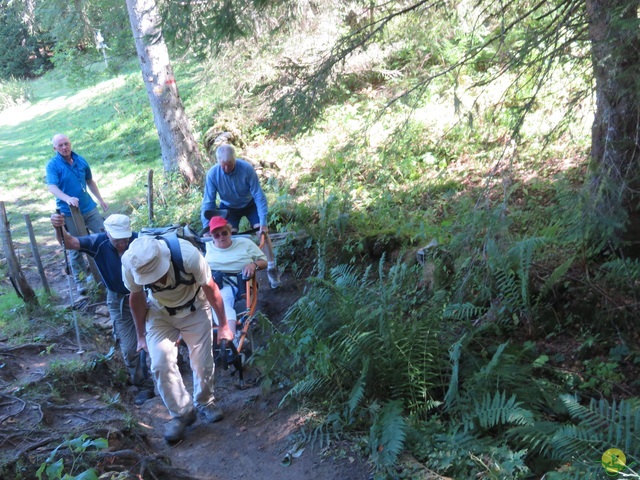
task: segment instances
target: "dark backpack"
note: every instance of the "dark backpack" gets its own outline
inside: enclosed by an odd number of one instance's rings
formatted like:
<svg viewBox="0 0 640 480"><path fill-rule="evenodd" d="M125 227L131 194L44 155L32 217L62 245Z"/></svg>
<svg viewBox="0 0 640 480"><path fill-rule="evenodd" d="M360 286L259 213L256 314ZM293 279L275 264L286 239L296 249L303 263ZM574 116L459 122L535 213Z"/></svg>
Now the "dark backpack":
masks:
<svg viewBox="0 0 640 480"><path fill-rule="evenodd" d="M139 233L141 235L153 236L157 238L159 237L170 238L173 236L187 240L199 250L204 256L205 250L205 244L199 235L198 235L187 225L174 224L166 227L146 227L141 229Z"/></svg>

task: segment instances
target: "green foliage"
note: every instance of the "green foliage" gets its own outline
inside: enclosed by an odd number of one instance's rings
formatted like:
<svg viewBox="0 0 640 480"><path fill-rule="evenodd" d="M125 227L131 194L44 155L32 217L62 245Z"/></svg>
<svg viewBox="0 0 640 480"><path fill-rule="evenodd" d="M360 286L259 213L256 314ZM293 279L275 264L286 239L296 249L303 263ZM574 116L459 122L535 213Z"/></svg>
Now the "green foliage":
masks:
<svg viewBox="0 0 640 480"><path fill-rule="evenodd" d="M371 454L371 458L378 467L389 467L395 464L399 455L403 451L406 435L405 426L405 420L403 416L403 406L401 400L396 400L386 403L381 409L377 404L372 405L369 409L374 417L370 428L369 441L369 447Z"/></svg>
<svg viewBox="0 0 640 480"><path fill-rule="evenodd" d="M185 186L177 173L166 174L160 172L160 175L154 175L154 190L153 221L149 221L149 203L139 203L131 213L132 225L136 230L148 226L163 226L177 224L188 224L197 232L201 230L200 210L202 199L201 191L193 186ZM139 182L141 188L146 182L146 178L141 178Z"/></svg>
<svg viewBox="0 0 640 480"><path fill-rule="evenodd" d="M32 92L30 86L27 82L13 78L10 78L6 80L0 80L0 112L11 107L22 104L32 98Z"/></svg>
<svg viewBox="0 0 640 480"><path fill-rule="evenodd" d="M31 70L29 60L30 50L28 46L31 42L27 30L20 17L21 13L18 8L19 3L2 1L0 4L0 43L4 46L0 51L0 80L7 80L13 77L23 78L28 76Z"/></svg>
<svg viewBox="0 0 640 480"><path fill-rule="evenodd" d="M64 442L54 449L49 456L41 465L36 474L38 480L98 480L98 473L96 469L90 468L78 473L76 473L84 462L84 454L91 451L108 449L108 441L104 438L91 439L88 435L82 434L81 436ZM55 459L61 449L68 449L73 456L72 464L69 469L69 473L63 475L64 471L64 458Z"/></svg>
<svg viewBox="0 0 640 480"><path fill-rule="evenodd" d="M46 0L36 4L36 17L40 21L40 26L47 34L54 46L53 62L56 69L65 72L65 80L74 85L90 85L95 83L98 78L105 79L120 71L125 59L131 57L135 52L131 38L131 30L127 12L122 3L114 0L99 1L69 2L58 0ZM96 45L96 32L101 33L108 48L107 52L109 68L105 67L103 55Z"/></svg>
<svg viewBox="0 0 640 480"><path fill-rule="evenodd" d="M294 304L287 313L284 323L286 334L270 340L269 351L280 351L288 360L289 369L279 372L294 382L284 399L316 397L321 394L329 412L337 413L344 427L353 428L363 422L371 423L370 448L379 466L392 465L401 449L404 439L402 413L406 410L422 416L432 406L430 392L440 373L442 366L438 358L442 344L435 335L437 316L432 314L439 310L422 297L414 282L416 271L402 264L393 265L386 273L381 261L376 275L369 269L361 273L353 266L338 266L330 270L328 279L314 278L309 292Z"/></svg>
<svg viewBox="0 0 640 480"><path fill-rule="evenodd" d="M581 356L604 338L626 338L637 317L638 260L601 257L625 216L592 216L590 199L578 186L584 179L589 135L581 112L593 111L583 100L592 87L582 21L584 9L568 3L499 3L433 7L425 2L246 2L161 2L167 35L190 53L176 62L177 77L187 110L199 134L216 125L237 124L249 153L261 162L273 230L305 230L309 235L303 247L285 246L292 270L315 269L307 289L280 326L261 318L270 346L254 353L265 374L264 387L286 387L285 400L318 400L323 412L301 432L303 442L323 448L344 435L364 435L380 472L392 473L399 454L405 448L434 472L456 478L588 478L580 472L601 472L599 449L620 441L636 460L635 405L629 412L613 399L588 407L589 415L559 401L560 393L577 390L586 395L616 395L623 377L624 350L585 360L582 371L569 375L543 347L558 340L553 336L580 331ZM181 186L172 176L161 176L157 139L139 70L118 56L130 51L130 30L121 3L89 1L81 13L74 4L48 0L37 7L56 44L57 71L33 85L37 100L66 96L67 108L3 130L0 143L15 154L2 168L6 190L19 193L13 216L32 204L46 218L52 198L42 199L42 164L51 153L48 139L56 130L69 130L76 149L88 158L113 211L132 212L136 229L149 224L145 195L147 170L156 169L153 225L184 223L198 226L202 185ZM424 269L412 265L413 250L436 237L442 256L432 258L443 279L424 289ZM53 364L51 388L80 388L89 366ZM93 46L93 29L99 26L112 50L110 62L131 73L113 76ZM28 324L15 304L2 311L21 319L16 331ZM95 84L91 90L60 90L68 84ZM614 421L611 438L604 423ZM22 169L11 168L17 157Z"/></svg>
<svg viewBox="0 0 640 480"><path fill-rule="evenodd" d="M517 402L515 393L507 400L505 392L496 392L492 399L490 392L485 392L480 402L474 399L474 411L463 414L463 422L466 429L472 430L477 426L482 429L490 429L497 426L506 424L525 425L531 424L533 420L533 416L531 412L525 409L520 408L521 402Z"/></svg>
<svg viewBox="0 0 640 480"><path fill-rule="evenodd" d="M604 361L597 359L589 359L584 361L585 373L586 380L578 387L583 390L592 391L597 391L606 396L610 396L615 386L621 383L625 380L624 375L620 372L618 362Z"/></svg>
<svg viewBox="0 0 640 480"><path fill-rule="evenodd" d="M629 463L640 461L640 406L637 399L622 400L610 402L604 399L591 399L588 406L582 405L577 397L572 395L562 395L560 398L571 416L578 423L574 425L569 425L559 430L552 438L553 446L558 457L569 458L575 457L581 460L587 460L591 449L604 452L613 446L624 451Z"/></svg>

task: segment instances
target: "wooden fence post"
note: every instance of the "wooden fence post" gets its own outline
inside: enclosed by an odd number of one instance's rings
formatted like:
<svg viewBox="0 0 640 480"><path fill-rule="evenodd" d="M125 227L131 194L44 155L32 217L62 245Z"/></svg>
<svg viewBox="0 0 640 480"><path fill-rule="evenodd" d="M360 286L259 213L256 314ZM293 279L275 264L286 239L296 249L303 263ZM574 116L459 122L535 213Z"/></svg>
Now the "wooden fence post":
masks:
<svg viewBox="0 0 640 480"><path fill-rule="evenodd" d="M154 200L153 195L154 197L153 186L153 171L152 169L148 171L147 184L147 198L149 213L149 225L153 225L154 210L154 206L153 204Z"/></svg>
<svg viewBox="0 0 640 480"><path fill-rule="evenodd" d="M30 241L31 248L34 258L45 292L49 295L51 295L51 291L45 273L39 253L36 240L33 229L29 214L24 214L23 216L27 229Z"/></svg>
<svg viewBox="0 0 640 480"><path fill-rule="evenodd" d="M9 276L16 292L24 301L27 305L34 306L39 305L34 291L28 283L21 269L14 249L4 202L0 200L0 226L3 245L9 271Z"/></svg>

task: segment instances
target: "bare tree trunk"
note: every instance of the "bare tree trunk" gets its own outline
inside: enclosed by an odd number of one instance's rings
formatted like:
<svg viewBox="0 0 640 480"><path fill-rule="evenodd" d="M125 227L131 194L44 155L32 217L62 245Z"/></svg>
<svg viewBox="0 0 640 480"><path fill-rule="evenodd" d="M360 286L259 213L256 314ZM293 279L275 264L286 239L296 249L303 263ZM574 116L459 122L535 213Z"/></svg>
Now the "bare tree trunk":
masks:
<svg viewBox="0 0 640 480"><path fill-rule="evenodd" d="M22 271L18 260L15 254L11 235L9 222L7 216L4 202L0 200L0 234L1 236L9 272L9 277L17 293L24 301L27 305L34 306L38 306L38 301L35 293L27 281Z"/></svg>
<svg viewBox="0 0 640 480"><path fill-rule="evenodd" d="M638 141L640 113L639 96L636 83L640 69L640 43L637 28L638 0L587 0L586 4L589 23L589 33L592 44L593 67L596 86L596 114L592 128L591 169L590 187L591 205L598 217L613 225L620 222L614 232L619 236L624 222L633 208L632 204L638 187L639 173L638 163L640 156Z"/></svg>
<svg viewBox="0 0 640 480"><path fill-rule="evenodd" d="M204 174L200 152L191 130L177 87L160 23L161 19L155 0L126 0L131 25L144 82L146 87L160 141L164 170L168 172L178 170L188 183L199 183Z"/></svg>

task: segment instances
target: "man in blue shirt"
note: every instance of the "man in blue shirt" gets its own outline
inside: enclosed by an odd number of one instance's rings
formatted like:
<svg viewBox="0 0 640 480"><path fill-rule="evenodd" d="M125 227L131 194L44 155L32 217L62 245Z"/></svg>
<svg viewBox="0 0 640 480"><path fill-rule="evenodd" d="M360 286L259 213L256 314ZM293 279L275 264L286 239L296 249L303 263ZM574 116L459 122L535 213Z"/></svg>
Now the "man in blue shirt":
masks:
<svg viewBox="0 0 640 480"><path fill-rule="evenodd" d="M123 282L121 257L128 248L131 241L138 237L137 233L131 231L130 220L128 216L117 214L110 215L104 222L105 233L101 233L77 237L70 235L65 229L65 216L54 213L51 217L51 224L56 228L56 235L59 242L63 240L66 248L72 251L78 251L88 254L94 259L107 288L107 304L113 325L114 335L119 343L122 354L132 382L138 389L138 393L135 399L135 404L140 405L149 399L155 396L153 382L145 359L137 349L137 335L133 318L130 310L128 298L129 292Z"/></svg>
<svg viewBox="0 0 640 480"><path fill-rule="evenodd" d="M78 232L71 216L70 206L77 207L82 215L86 226L92 233L99 233L103 226L103 220L98 210L97 205L87 190L91 191L98 201L105 212L108 210L108 205L103 199L87 162L84 158L72 151L69 139L65 134L56 134L52 140L53 148L57 153L48 163L46 167L46 182L49 190L56 198L56 206L64 215L67 229L72 236L83 236L88 232ZM86 290L84 274L86 270L86 265L79 251L73 250L70 253L72 273L79 293L83 294Z"/></svg>
<svg viewBox="0 0 640 480"><path fill-rule="evenodd" d="M240 220L245 216L253 228L259 228L261 233L265 235L265 252L268 262L267 272L272 289L280 286L279 274L268 233L268 204L256 173L252 165L247 161L236 157L234 146L227 144L221 144L215 151L217 163L207 172L201 212L201 218L204 228L208 228L211 212L217 209L216 202L218 194L220 198L220 209L227 211L226 219L231 226L234 233L238 231Z"/></svg>

